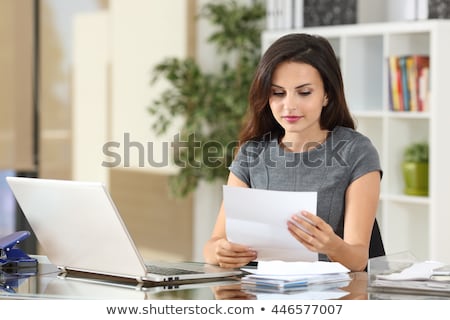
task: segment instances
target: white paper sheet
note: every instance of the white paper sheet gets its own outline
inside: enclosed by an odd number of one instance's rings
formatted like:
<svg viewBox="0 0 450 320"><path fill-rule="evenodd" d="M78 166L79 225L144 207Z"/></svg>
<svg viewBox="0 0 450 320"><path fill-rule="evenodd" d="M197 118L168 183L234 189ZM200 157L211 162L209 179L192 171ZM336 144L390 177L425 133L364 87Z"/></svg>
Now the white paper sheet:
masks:
<svg viewBox="0 0 450 320"><path fill-rule="evenodd" d="M224 206L226 215L226 230L228 239L233 242L249 246L257 251L259 261L270 260L297 261L318 261L318 254L308 250L302 244L292 237L287 228L287 222L293 215L303 210L316 214L317 204L317 192L300 192L276 191L224 186L223 191Z"/></svg>
<svg viewBox="0 0 450 320"><path fill-rule="evenodd" d="M320 290L316 291L312 290L301 291L288 294L278 293L260 293L256 294L257 300L325 300L338 299L343 297L349 294L349 292L337 288L333 290Z"/></svg>
<svg viewBox="0 0 450 320"><path fill-rule="evenodd" d="M249 269L243 268L244 271L257 275L297 276L310 275L321 275L345 273L351 272L350 270L338 262L327 262L323 261L307 262L296 262L274 261L260 261L256 269Z"/></svg>
<svg viewBox="0 0 450 320"><path fill-rule="evenodd" d="M430 280L430 278L433 273L433 269L440 267L444 265L444 263L436 261L424 261L415 263L411 266L397 273L393 273L385 275L377 275L377 279L390 280L394 281L413 280Z"/></svg>

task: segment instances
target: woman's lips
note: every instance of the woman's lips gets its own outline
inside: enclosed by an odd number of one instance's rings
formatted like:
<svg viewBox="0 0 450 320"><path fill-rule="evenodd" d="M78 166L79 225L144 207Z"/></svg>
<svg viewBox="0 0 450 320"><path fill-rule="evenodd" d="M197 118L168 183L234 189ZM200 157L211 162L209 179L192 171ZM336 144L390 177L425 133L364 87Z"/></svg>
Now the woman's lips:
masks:
<svg viewBox="0 0 450 320"><path fill-rule="evenodd" d="M282 118L289 122L295 122L302 118L301 116L283 116Z"/></svg>

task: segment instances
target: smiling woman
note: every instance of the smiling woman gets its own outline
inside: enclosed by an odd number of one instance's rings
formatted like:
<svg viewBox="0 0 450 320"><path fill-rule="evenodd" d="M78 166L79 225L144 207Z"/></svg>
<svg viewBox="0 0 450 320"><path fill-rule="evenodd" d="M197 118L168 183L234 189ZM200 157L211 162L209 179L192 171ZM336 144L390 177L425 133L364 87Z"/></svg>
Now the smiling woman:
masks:
<svg viewBox="0 0 450 320"><path fill-rule="evenodd" d="M273 115L276 120L283 128L285 133L280 142L292 152L299 152L308 150L312 144L322 143L326 138L328 134L328 130L320 127L319 119L323 108L327 105L328 101L319 72L309 64L293 62L283 62L275 69L272 79L272 92L269 100L269 104Z"/></svg>
<svg viewBox="0 0 450 320"><path fill-rule="evenodd" d="M317 216L302 210L286 222L286 231L302 246L318 254L318 259L326 261L337 261L354 271L365 270L369 257L384 255L384 248L375 218L379 199L381 170L378 153L368 138L356 131L347 106L340 68L332 47L327 40L321 37L307 34L289 34L280 38L269 47L259 62L250 90L248 114L240 136L239 150L230 168L228 186L286 191L317 191ZM205 261L227 267L239 267L258 259L258 253L244 243L232 243L228 241L225 228L226 213L222 204L211 238L204 246Z"/></svg>

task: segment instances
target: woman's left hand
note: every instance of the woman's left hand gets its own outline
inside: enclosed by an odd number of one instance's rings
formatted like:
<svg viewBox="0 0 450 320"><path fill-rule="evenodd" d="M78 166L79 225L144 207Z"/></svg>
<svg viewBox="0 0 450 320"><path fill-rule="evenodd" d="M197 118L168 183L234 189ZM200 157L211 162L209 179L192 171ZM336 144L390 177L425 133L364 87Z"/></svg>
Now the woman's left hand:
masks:
<svg viewBox="0 0 450 320"><path fill-rule="evenodd" d="M298 214L292 216L292 219L288 221L288 229L292 236L301 243L308 249L311 251L329 255L337 251L339 246L343 243L342 239L334 233L332 227L319 217L311 213L303 211Z"/></svg>

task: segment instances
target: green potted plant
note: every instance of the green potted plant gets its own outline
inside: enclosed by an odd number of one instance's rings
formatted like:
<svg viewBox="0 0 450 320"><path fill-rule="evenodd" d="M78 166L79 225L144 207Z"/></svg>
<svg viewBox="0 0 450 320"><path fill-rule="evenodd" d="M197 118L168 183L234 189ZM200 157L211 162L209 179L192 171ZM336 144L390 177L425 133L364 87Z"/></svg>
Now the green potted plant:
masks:
<svg viewBox="0 0 450 320"><path fill-rule="evenodd" d="M428 144L424 142L419 143L415 142L407 146L404 152L402 167L403 174L405 185L404 193L408 195L424 196L428 196L428 185L429 153L429 149Z"/></svg>
<svg viewBox="0 0 450 320"><path fill-rule="evenodd" d="M172 193L178 196L185 196L195 190L200 180L210 182L225 181L234 153L241 124L247 108L248 93L255 70L261 54L261 33L264 27L266 11L263 0L254 1L247 5L234 0L228 0L208 3L202 7L199 17L208 19L214 27L214 31L207 40L217 48L216 62L220 67L217 72L204 72L198 62L191 58L183 59L169 57L154 67L152 85L157 81L164 80L171 86L150 104L148 111L156 118L153 128L160 134L166 132L175 117L184 119L180 133L176 140L181 143L174 142L173 162L180 168L177 175L171 177L169 182Z"/></svg>

